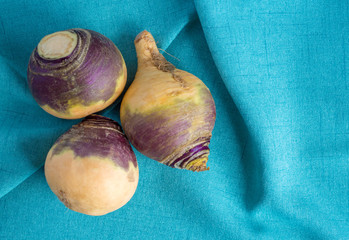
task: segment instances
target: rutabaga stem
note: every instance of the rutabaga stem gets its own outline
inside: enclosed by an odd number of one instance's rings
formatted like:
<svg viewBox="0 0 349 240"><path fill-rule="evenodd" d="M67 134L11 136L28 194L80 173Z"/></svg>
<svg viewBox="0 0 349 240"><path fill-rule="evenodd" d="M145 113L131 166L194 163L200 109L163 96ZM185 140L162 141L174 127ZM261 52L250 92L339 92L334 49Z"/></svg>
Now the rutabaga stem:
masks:
<svg viewBox="0 0 349 240"><path fill-rule="evenodd" d="M61 31L46 36L39 42L38 47L37 46L39 56L45 59L52 60L59 59L70 55L75 48L77 44L77 34L73 32L67 31Z"/></svg>
<svg viewBox="0 0 349 240"><path fill-rule="evenodd" d="M137 36L134 41L137 54L138 64L138 66L147 65L152 65L152 61L154 57L161 55L162 56L159 52L155 41L153 37L148 31L145 30L140 33Z"/></svg>
<svg viewBox="0 0 349 240"><path fill-rule="evenodd" d="M139 69L143 67L151 66L155 66L158 69L164 72L168 72L174 74L175 66L166 60L166 58L160 53L158 49L155 41L153 37L148 31L145 30L136 36L134 43L135 41L136 53L137 51L138 67Z"/></svg>

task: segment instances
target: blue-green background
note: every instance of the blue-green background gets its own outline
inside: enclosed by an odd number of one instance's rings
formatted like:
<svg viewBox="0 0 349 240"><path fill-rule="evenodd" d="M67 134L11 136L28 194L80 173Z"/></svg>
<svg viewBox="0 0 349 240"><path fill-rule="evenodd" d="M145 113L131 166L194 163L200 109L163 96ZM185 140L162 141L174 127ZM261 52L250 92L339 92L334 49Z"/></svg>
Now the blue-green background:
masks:
<svg viewBox="0 0 349 240"><path fill-rule="evenodd" d="M150 0L116 1L99 0L93 1L70 1L0 0L0 239L231 239L349 239L349 18L349 0L244 0L226 1ZM110 38L121 50L128 68L128 85L133 81L137 66L133 40L140 31L146 29L152 33L161 48L177 58L164 55L179 68L190 72L201 78L210 89L216 102L217 118L210 147L209 172L196 173L172 169L147 158L136 151L140 172L140 179L137 192L129 203L119 210L101 217L91 217L68 210L59 202L46 183L42 167L47 153L55 139L78 121L63 120L50 116L39 107L30 94L26 80L26 68L30 54L42 37L50 33L75 27L86 28L100 32ZM118 104L103 114L119 121Z"/></svg>

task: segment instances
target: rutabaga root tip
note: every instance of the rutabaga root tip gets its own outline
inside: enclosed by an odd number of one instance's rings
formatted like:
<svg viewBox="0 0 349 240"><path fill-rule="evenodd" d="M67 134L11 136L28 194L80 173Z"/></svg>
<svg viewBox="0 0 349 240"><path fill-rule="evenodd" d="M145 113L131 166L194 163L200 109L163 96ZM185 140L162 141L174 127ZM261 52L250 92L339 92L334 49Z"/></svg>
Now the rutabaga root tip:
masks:
<svg viewBox="0 0 349 240"><path fill-rule="evenodd" d="M209 170L209 167L206 166L207 162L207 158L200 158L198 159L193 161L185 167L185 169L190 170L194 172L200 172Z"/></svg>

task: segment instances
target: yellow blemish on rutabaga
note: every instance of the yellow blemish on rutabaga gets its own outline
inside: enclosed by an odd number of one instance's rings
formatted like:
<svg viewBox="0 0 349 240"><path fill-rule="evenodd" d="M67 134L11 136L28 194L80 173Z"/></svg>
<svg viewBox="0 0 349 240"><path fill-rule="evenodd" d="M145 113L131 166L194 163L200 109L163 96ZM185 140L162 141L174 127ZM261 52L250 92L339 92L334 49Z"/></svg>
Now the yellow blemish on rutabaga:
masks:
<svg viewBox="0 0 349 240"><path fill-rule="evenodd" d="M90 105L92 106L88 106L78 103L80 104L68 104L68 111L64 112L61 112L57 111L49 106L50 105L45 105L41 106L45 111L59 118L71 119L75 119L82 118L86 116L96 112L100 109L105 108L103 106L113 102L110 98L107 102L103 101L103 100L96 102L91 102Z"/></svg>
<svg viewBox="0 0 349 240"><path fill-rule="evenodd" d="M190 102L198 105L203 104L204 98L201 97L205 95L201 93L203 89L208 89L203 83L197 82L201 80L190 74L192 76L185 76L186 79L190 78L193 80L187 83L188 88L184 89L175 81L172 78L171 74L157 71L158 75L154 73L154 76L145 76L150 73L145 71L137 73L136 79L140 79L139 81L135 80L130 87L124 96L123 103L127 103L128 106L123 106L128 109L131 114L141 112L142 114L151 113L154 109L170 107L180 101L190 101Z"/></svg>

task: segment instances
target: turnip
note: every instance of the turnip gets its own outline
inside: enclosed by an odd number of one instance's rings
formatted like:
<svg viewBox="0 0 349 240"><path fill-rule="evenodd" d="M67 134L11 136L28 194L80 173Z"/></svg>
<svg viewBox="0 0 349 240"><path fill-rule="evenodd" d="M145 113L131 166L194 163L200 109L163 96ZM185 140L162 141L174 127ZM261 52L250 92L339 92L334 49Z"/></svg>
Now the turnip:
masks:
<svg viewBox="0 0 349 240"><path fill-rule="evenodd" d="M145 155L171 167L196 171L203 171L208 169L206 165L209 153L209 145L216 116L215 104L210 91L201 80L188 72L177 69L160 54L153 37L148 31L142 31L135 40L138 62L138 69L134 80L122 100L120 112L121 122L126 135L135 148Z"/></svg>
<svg viewBox="0 0 349 240"><path fill-rule="evenodd" d="M126 137L123 133L119 124L111 119L97 115L92 115L87 117L80 123L74 126L60 137L54 144L48 153L45 164L45 174L48 185L60 200L70 209L78 212L90 215L103 215L113 211L123 206L131 199L135 192L137 187L139 176L138 166L135 155Z"/></svg>
<svg viewBox="0 0 349 240"><path fill-rule="evenodd" d="M127 72L124 60L120 52L111 40L101 34L94 31L83 29L72 29L64 31L56 32L42 38L38 45L32 53L29 61L27 75L29 87L34 98L43 109L49 113L57 117L67 119L74 119L81 118L104 109L113 103L122 92L126 83Z"/></svg>

